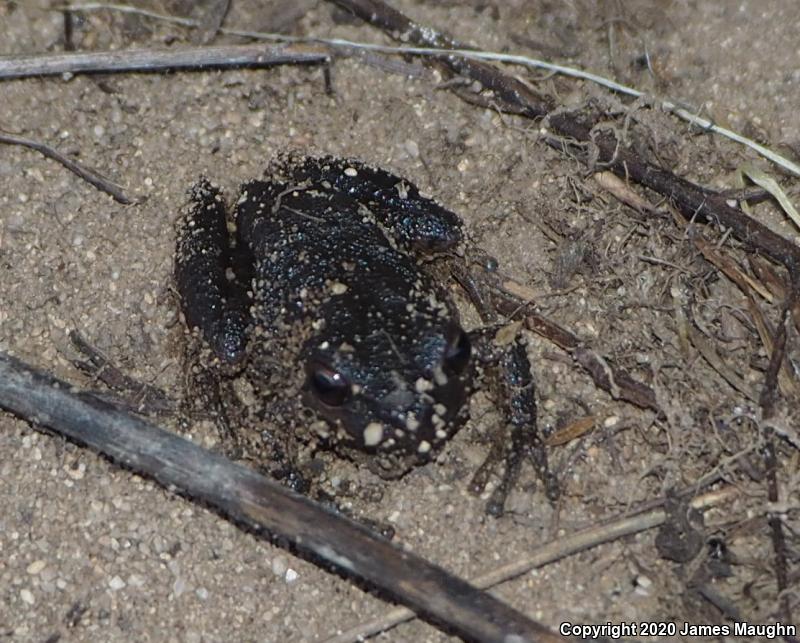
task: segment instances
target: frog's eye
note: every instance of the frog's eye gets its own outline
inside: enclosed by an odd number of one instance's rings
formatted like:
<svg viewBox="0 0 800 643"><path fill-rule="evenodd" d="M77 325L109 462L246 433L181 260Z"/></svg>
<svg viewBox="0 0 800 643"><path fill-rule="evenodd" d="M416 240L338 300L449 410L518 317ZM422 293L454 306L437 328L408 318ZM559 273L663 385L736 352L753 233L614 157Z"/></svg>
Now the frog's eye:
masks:
<svg viewBox="0 0 800 643"><path fill-rule="evenodd" d="M326 366L318 365L309 374L309 385L315 396L323 403L329 406L341 406L349 398L351 390L350 384L342 374Z"/></svg>
<svg viewBox="0 0 800 643"><path fill-rule="evenodd" d="M459 373L463 371L467 365L469 361L471 353L471 346L469 338L466 332L461 329L456 338L447 348L444 357L444 365L451 373Z"/></svg>

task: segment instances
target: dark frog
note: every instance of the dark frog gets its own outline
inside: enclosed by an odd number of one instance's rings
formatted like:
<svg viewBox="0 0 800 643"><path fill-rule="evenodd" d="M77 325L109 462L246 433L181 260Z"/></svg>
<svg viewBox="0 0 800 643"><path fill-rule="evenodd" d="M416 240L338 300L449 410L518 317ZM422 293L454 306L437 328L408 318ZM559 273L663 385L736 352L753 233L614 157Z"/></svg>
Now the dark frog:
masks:
<svg viewBox="0 0 800 643"><path fill-rule="evenodd" d="M469 336L460 325L457 309L435 276L440 263L456 259L463 240L461 220L455 214L423 196L411 182L355 161L330 158L287 158L274 166L267 181L252 181L243 185L231 219L218 189L203 179L192 191L192 204L179 229L176 263L177 284L187 325L200 333L194 370L222 425L245 452L275 472L292 470L318 448L327 448L364 462L385 478L400 475L414 465L429 460L465 421L467 398L481 364L509 367L499 388L519 398L500 405L530 434L535 436L535 407L529 367L522 344L513 343L510 359L499 355L481 333ZM541 445L539 440L524 439L517 442ZM472 343L484 347L481 359Z"/></svg>

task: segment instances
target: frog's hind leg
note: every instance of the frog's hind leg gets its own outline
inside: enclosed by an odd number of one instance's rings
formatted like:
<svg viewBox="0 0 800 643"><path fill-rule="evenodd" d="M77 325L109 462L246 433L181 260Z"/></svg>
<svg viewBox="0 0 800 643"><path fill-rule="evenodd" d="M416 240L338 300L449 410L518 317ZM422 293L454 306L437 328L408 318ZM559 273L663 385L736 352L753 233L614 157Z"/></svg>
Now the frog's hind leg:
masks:
<svg viewBox="0 0 800 643"><path fill-rule="evenodd" d="M234 272L238 264L228 231L225 205L219 189L205 179L201 179L192 189L190 209L179 224L175 263L175 277L183 314L190 329L197 329L220 361L232 365L241 362L245 355L246 331L249 320L249 304L244 283Z"/></svg>
<svg viewBox="0 0 800 643"><path fill-rule="evenodd" d="M408 180L382 169L373 167L354 159L341 159L329 156L320 158L308 158L289 155L278 160L277 172L284 175L286 180L298 185L305 183L311 186L329 185L335 192L346 195L367 209L379 225L389 229L394 240L408 250L425 254L440 253L456 247L463 239L461 219L456 214L429 198L421 195L416 185Z"/></svg>
<svg viewBox="0 0 800 643"><path fill-rule="evenodd" d="M249 321L249 303L244 282L237 272L242 272L241 262L231 244L227 223L226 208L219 189L205 179L201 179L192 189L190 207L178 226L175 266L175 278L182 311L188 327L200 336L189 340L187 348L187 369L188 389L200 397L202 406L212 414L223 441L236 444L235 437L224 400L231 395L229 390L231 377L240 369L246 354L246 340Z"/></svg>

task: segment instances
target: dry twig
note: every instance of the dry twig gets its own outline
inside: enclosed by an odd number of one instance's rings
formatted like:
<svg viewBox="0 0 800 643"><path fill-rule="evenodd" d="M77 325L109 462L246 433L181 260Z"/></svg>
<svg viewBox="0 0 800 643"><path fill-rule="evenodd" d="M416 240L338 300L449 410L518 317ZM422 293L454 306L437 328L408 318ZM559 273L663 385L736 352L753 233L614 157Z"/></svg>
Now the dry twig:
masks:
<svg viewBox="0 0 800 643"><path fill-rule="evenodd" d="M122 187L95 171L78 163L46 144L30 139L0 132L0 143L24 146L39 152L46 157L56 161L78 176L98 189L108 194L118 202L127 205L133 202L125 193Z"/></svg>
<svg viewBox="0 0 800 643"><path fill-rule="evenodd" d="M590 81L619 93L639 98L650 98L644 92L590 72L573 67L553 63L521 55L484 51L468 48L460 48L453 40L447 55L474 59L510 63L532 68L544 69L554 73ZM441 44L434 47L397 47L333 38L291 36L280 33L270 33L222 27L218 33L262 40L299 43L318 43L340 50L367 50L405 55L433 57L442 55ZM712 132L746 146L796 176L800 176L800 166L770 149L736 132L732 131L698 115L686 107L672 101L653 99L654 103L662 109L670 112L703 131ZM62 10L83 11L107 10L135 14L196 29L203 27L200 21L155 12L124 4L96 2L84 3L74 3L66 7L55 7ZM467 94L453 88L462 98L467 99ZM284 25L277 24L274 31L279 32ZM306 9L302 5L296 10L301 12Z"/></svg>
<svg viewBox="0 0 800 643"><path fill-rule="evenodd" d="M796 288L793 288L783 305L780 321L773 338L771 356L760 398L760 403L763 419L768 420L774 416L777 397L778 376L785 358L786 338L786 329L789 312L798 295ZM782 620L787 623L792 623L792 618L790 604L785 591L788 586L788 561L787 548L781 515L771 514L768 519L774 555L775 574ZM768 499L774 506L778 504L780 498L777 478L778 462L773 429L765 427L764 434L765 443L764 454L767 476Z"/></svg>
<svg viewBox="0 0 800 643"><path fill-rule="evenodd" d="M151 49L33 55L9 57L0 57L0 80L34 76L89 73L152 72L179 69L211 69L237 67L265 67L284 64L317 64L329 62L329 57L326 53L306 48L288 48L284 46L267 47L259 44L244 45L182 48L170 49Z"/></svg>

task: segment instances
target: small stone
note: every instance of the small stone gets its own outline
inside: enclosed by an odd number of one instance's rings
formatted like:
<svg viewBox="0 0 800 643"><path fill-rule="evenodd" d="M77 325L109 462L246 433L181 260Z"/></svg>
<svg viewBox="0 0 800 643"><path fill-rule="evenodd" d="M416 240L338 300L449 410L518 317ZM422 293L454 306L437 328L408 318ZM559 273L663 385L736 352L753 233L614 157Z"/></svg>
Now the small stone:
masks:
<svg viewBox="0 0 800 643"><path fill-rule="evenodd" d="M125 582L120 576L115 576L109 580L109 586L111 590L117 591L122 589L127 586Z"/></svg>
<svg viewBox="0 0 800 643"><path fill-rule="evenodd" d="M27 589L22 589L19 594L22 601L30 605L34 605L35 599L31 591Z"/></svg>
<svg viewBox="0 0 800 643"><path fill-rule="evenodd" d="M299 573L290 568L286 570L285 579L287 583L294 583L299 577Z"/></svg>
<svg viewBox="0 0 800 643"><path fill-rule="evenodd" d="M136 587L141 587L145 585L145 579L139 575L134 573L130 575L127 582L129 586Z"/></svg>
<svg viewBox="0 0 800 643"><path fill-rule="evenodd" d="M272 561L271 567L273 572L276 576L284 576L288 568L288 562L286 558L282 556L276 556Z"/></svg>
<svg viewBox="0 0 800 643"><path fill-rule="evenodd" d="M652 585L652 580L646 576L639 574L634 580L635 590L634 588L634 593L641 596L650 596L650 589Z"/></svg>
<svg viewBox="0 0 800 643"><path fill-rule="evenodd" d="M28 574L33 575L37 575L45 568L46 564L45 560L36 560L29 565L26 570Z"/></svg>
<svg viewBox="0 0 800 643"><path fill-rule="evenodd" d="M176 597L180 597L187 589L187 585L186 581L184 577L178 577L173 584L173 593Z"/></svg>
<svg viewBox="0 0 800 643"><path fill-rule="evenodd" d="M81 462L75 467L65 465L64 468L65 471L70 478L74 480L80 480L84 478L85 474L85 463Z"/></svg>

